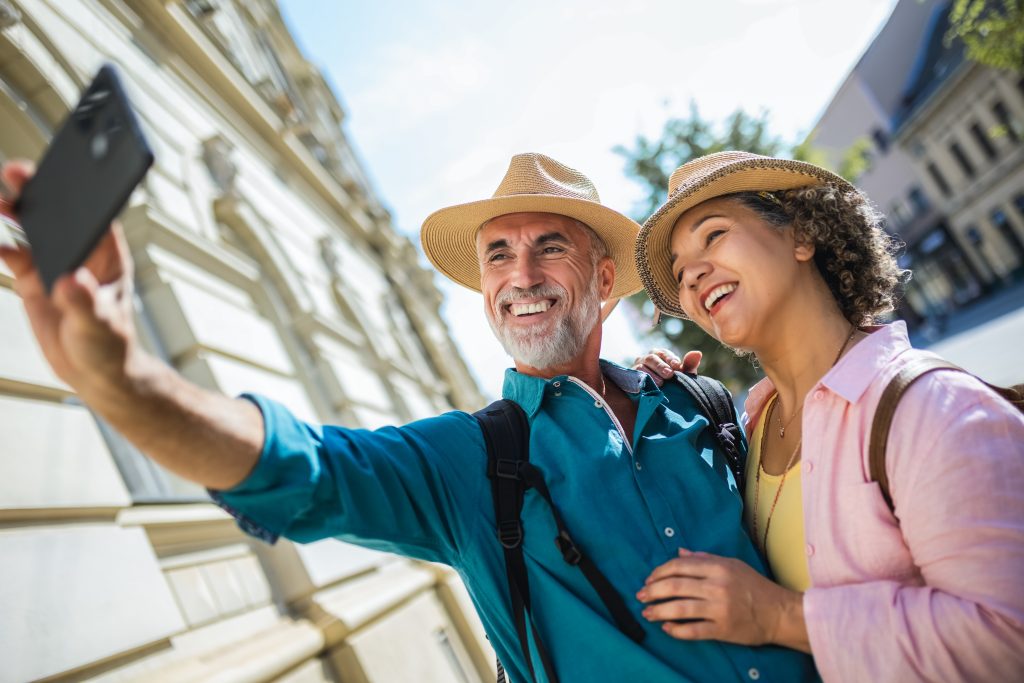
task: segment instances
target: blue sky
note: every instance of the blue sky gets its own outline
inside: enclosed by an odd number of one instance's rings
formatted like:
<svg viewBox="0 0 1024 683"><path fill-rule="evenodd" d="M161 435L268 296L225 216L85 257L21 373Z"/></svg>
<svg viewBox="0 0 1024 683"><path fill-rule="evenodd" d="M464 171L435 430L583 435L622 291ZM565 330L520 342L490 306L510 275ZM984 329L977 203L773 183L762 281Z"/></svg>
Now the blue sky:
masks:
<svg viewBox="0 0 1024 683"><path fill-rule="evenodd" d="M400 230L415 236L424 217L440 207L491 196L514 152L541 151L582 171L594 181L606 205L629 214L642 192L624 176L622 159L610 151L617 144L630 144L637 133L656 134L667 116L684 115L693 99L707 118L721 119L736 108L769 112L774 131L792 141L805 135L891 11L896 0L722 0L714 3L685 0L633 0L629 3L594 0L521 0L515 3L456 0L356 3L311 0L280 0L282 12L308 59L324 71L348 113L345 129ZM500 393L500 368L509 364L485 322L480 297L437 276L446 296L445 312L457 342L486 393ZM607 324L603 356L619 361L634 357L643 344L631 333L637 322L617 310Z"/></svg>

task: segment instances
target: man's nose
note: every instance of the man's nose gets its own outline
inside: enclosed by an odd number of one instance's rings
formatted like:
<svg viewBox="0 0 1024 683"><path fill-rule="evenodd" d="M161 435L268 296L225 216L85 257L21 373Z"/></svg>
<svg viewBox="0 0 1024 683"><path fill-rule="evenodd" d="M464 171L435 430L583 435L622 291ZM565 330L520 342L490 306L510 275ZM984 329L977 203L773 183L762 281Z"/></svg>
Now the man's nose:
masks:
<svg viewBox="0 0 1024 683"><path fill-rule="evenodd" d="M539 262L536 258L531 255L521 255L516 261L511 284L520 289L527 289L540 284L544 281L544 275Z"/></svg>

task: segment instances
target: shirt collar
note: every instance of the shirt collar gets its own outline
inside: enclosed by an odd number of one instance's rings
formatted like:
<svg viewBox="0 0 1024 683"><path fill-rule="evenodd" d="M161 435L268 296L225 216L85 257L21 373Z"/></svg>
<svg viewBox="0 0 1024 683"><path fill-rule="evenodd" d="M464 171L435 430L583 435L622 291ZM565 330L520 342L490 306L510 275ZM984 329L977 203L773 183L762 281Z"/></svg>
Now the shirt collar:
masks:
<svg viewBox="0 0 1024 683"><path fill-rule="evenodd" d="M850 403L856 403L884 369L899 355L911 347L904 321L897 321L889 324L866 328L871 334L851 348L829 372L821 379L820 383Z"/></svg>
<svg viewBox="0 0 1024 683"><path fill-rule="evenodd" d="M857 403L871 384L894 358L911 347L905 324L902 320L889 324L865 328L870 334L846 353L839 362L818 382L850 403ZM745 424L749 429L756 421L759 414L775 389L770 379L764 378L752 387L745 402Z"/></svg>
<svg viewBox="0 0 1024 683"><path fill-rule="evenodd" d="M521 373L512 368L507 368L505 374L502 396L519 404L527 415L532 418L541 406L546 392L556 382L563 382L568 378L565 374L546 379ZM642 372L626 368L602 359L599 364L606 379L614 383L627 394L646 394L661 392L648 374Z"/></svg>

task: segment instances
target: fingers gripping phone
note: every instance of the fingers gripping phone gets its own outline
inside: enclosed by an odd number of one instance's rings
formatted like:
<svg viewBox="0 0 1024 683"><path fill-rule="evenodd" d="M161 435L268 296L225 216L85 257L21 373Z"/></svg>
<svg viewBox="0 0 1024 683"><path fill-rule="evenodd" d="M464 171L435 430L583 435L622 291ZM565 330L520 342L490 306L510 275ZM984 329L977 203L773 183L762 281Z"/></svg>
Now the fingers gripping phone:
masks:
<svg viewBox="0 0 1024 683"><path fill-rule="evenodd" d="M24 187L16 206L18 217L32 248L34 260L47 292L61 275L73 271L83 263L107 230L153 162L153 154L142 133L114 67L108 64L103 66L53 138L35 174Z"/></svg>

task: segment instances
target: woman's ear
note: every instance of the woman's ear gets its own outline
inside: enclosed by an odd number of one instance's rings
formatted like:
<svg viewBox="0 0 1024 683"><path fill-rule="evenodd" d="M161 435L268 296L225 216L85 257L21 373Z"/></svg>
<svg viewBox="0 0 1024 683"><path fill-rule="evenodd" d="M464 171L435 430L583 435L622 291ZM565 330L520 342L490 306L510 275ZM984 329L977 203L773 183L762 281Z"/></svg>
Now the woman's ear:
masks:
<svg viewBox="0 0 1024 683"><path fill-rule="evenodd" d="M794 255L797 261L802 262L807 262L813 259L816 250L814 243L796 243L794 246Z"/></svg>

